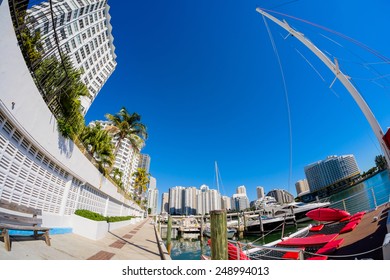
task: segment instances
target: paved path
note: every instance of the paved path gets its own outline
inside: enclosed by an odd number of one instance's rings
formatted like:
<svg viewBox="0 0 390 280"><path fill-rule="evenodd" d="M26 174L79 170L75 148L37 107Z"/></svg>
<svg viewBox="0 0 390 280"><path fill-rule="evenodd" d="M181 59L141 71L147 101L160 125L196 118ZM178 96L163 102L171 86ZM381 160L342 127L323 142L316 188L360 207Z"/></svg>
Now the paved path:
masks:
<svg viewBox="0 0 390 280"><path fill-rule="evenodd" d="M22 237L12 237L12 248L10 252L6 252L2 239L0 242L0 259L7 260L47 260L84 260L88 259L93 260L161 260L160 253L153 226L149 218L136 224L127 226L108 233L103 239L96 241L91 240L75 234L65 234L51 235L51 247L47 246L43 240L34 240L30 238Z"/></svg>

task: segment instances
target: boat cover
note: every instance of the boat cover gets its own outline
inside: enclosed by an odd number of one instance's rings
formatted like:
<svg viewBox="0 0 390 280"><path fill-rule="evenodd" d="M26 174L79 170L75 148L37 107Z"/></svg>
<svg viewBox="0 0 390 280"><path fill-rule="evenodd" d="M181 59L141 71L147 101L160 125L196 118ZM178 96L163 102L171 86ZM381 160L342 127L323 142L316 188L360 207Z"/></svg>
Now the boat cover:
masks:
<svg viewBox="0 0 390 280"><path fill-rule="evenodd" d="M322 235L313 235L309 237L305 237L299 238L301 237L294 238L290 238L282 241L277 244L277 246L293 246L304 247L320 245L325 244L335 239L338 235L339 234L332 234L326 235L320 234Z"/></svg>

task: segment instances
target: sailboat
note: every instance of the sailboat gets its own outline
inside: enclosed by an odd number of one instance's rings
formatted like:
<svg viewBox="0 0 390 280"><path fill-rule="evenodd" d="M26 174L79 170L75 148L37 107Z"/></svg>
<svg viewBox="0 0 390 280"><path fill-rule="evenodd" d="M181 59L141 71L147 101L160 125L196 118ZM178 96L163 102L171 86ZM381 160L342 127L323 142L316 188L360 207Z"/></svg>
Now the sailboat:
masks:
<svg viewBox="0 0 390 280"><path fill-rule="evenodd" d="M217 161L215 161L215 168L216 184L218 193L220 193L219 183L220 179L220 176L218 168ZM236 235L237 231L236 229L232 227L228 227L227 230L227 238L229 239L233 239ZM210 224L206 224L204 229L203 230L203 234L207 237L211 238L211 229Z"/></svg>

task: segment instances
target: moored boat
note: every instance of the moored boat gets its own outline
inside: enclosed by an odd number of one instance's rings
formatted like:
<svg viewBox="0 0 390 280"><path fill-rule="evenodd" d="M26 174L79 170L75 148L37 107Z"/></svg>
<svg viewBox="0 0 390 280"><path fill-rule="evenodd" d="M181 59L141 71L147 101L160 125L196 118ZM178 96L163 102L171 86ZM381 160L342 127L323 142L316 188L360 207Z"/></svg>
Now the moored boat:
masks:
<svg viewBox="0 0 390 280"><path fill-rule="evenodd" d="M299 259L304 260L335 260L362 259L383 260L390 259L390 201L377 207L369 211L362 211L352 214L344 215L340 215L340 210L334 209L332 219L330 216L331 211L325 211L328 215L325 222L321 216L317 221L318 223L310 225L289 236L267 244L262 246L241 243L236 246L236 251L250 259L255 260Z"/></svg>
<svg viewBox="0 0 390 280"><path fill-rule="evenodd" d="M237 230L233 228L228 228L227 231L227 238L229 239L233 239L235 236L237 232ZM203 234L207 237L211 238L211 232L210 227L205 227L203 231Z"/></svg>

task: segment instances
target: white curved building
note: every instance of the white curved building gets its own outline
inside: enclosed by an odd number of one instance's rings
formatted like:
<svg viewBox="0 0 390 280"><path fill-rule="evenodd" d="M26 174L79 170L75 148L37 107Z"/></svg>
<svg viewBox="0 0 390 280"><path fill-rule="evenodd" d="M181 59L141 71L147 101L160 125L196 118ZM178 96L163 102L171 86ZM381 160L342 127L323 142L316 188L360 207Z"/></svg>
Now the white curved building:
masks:
<svg viewBox="0 0 390 280"><path fill-rule="evenodd" d="M143 212L138 205L124 198L118 191L117 187L102 175L96 168L83 154L72 141L64 138L57 132L57 121L47 106L36 86L19 48L12 20L8 1L0 1L0 139L0 199L26 206L42 209L44 226L53 227L72 227L72 215L76 209L87 209L108 216L119 216L130 215L143 216Z"/></svg>

